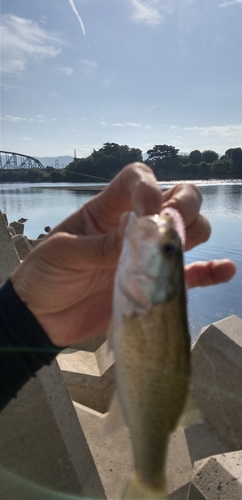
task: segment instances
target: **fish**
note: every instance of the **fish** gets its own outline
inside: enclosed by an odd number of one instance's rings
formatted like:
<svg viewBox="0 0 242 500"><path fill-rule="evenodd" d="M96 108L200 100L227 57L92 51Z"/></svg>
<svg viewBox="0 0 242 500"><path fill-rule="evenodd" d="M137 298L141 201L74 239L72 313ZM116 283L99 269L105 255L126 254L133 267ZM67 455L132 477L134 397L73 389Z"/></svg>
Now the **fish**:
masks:
<svg viewBox="0 0 242 500"><path fill-rule="evenodd" d="M114 287L112 326L109 333L109 344L114 353L115 363L116 395L112 404L110 414L115 413L114 406L119 404L125 421L130 430L134 459L134 472L125 489L122 499L166 499L165 466L169 434L175 430L185 406L189 391L190 377L190 336L188 328L186 305L186 291L184 281L183 251L185 239L184 225L179 213L173 209L167 209L153 216L137 216L134 212L130 212L124 238L123 246L116 273Z"/></svg>

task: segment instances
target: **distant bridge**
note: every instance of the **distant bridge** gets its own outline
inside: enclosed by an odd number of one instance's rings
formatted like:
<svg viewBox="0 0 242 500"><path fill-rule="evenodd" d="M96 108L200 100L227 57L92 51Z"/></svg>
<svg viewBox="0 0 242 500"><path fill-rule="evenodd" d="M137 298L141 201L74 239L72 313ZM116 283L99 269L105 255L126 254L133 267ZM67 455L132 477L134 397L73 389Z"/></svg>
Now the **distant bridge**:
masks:
<svg viewBox="0 0 242 500"><path fill-rule="evenodd" d="M36 168L44 170L45 168L40 161L36 158L32 157L28 155L24 155L19 153L13 152L4 151L0 151L0 170L14 170L29 169Z"/></svg>

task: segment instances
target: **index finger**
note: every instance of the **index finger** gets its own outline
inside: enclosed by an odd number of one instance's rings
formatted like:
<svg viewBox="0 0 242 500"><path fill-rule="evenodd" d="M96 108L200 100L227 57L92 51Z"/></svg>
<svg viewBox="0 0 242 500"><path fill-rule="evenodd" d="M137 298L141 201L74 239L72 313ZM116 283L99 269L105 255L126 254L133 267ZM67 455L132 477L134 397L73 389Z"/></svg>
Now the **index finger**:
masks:
<svg viewBox="0 0 242 500"><path fill-rule="evenodd" d="M163 193L163 201L162 208L168 207L173 207L181 213L185 223L185 226L188 227L193 223L195 219L198 215L201 207L202 201L202 195L199 189L195 185L191 184L183 184L185 183L175 186Z"/></svg>
<svg viewBox="0 0 242 500"><path fill-rule="evenodd" d="M200 209L202 202L202 195L199 189L195 185L182 183L163 193L163 204L161 208L172 207L178 210L182 215L186 228L186 240L185 249L188 250L201 243L207 241L211 232L210 224L204 215L200 213Z"/></svg>
<svg viewBox="0 0 242 500"><path fill-rule="evenodd" d="M139 215L145 215L159 213L161 208L162 198L162 193L159 187L155 176L150 168L144 164L139 162L130 164L123 168L101 193L95 196L78 211L55 228L54 232L59 231L63 231L75 234L84 234L88 235L102 233L111 231L119 225L120 217L123 212L134 210Z"/></svg>
<svg viewBox="0 0 242 500"><path fill-rule="evenodd" d="M160 189L156 178L152 170L147 165L137 162L128 165L122 169L119 173L99 196L99 198L90 202L89 208L96 210L96 201L99 205L99 208L106 212L107 208L111 210L117 222L119 221L120 215L124 212L131 210L135 211L137 215L152 215L159 212L161 208L162 198L162 193Z"/></svg>

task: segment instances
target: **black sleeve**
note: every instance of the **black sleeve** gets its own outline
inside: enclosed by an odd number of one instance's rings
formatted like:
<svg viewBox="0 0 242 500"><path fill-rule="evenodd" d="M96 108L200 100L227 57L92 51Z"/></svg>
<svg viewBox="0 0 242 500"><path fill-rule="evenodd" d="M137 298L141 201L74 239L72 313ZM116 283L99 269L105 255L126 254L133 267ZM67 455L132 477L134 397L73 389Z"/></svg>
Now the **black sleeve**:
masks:
<svg viewBox="0 0 242 500"><path fill-rule="evenodd" d="M53 345L35 318L20 299L14 290L11 282L9 279L0 289L0 410L14 397L19 389L43 366L50 363L62 349Z"/></svg>

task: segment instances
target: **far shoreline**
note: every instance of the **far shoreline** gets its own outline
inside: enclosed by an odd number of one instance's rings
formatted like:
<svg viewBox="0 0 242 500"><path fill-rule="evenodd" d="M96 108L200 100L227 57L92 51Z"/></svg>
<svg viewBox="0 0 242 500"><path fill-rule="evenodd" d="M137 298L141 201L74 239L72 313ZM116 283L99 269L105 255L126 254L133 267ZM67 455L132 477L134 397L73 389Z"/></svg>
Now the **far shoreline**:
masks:
<svg viewBox="0 0 242 500"><path fill-rule="evenodd" d="M111 178L110 181L105 183L85 183L81 184L46 182L48 183L36 182L27 182L21 181L11 182L0 182L0 189L8 188L12 187L13 189L18 187L20 184L22 189L26 186L26 189L34 188L39 189L49 189L66 190L80 192L100 192L111 182ZM214 178L212 179L176 179L156 180L161 189L166 189L175 185L180 184L194 184L200 187L210 185L242 185L242 179L231 178L223 179Z"/></svg>
<svg viewBox="0 0 242 500"><path fill-rule="evenodd" d="M64 190L85 191L101 191L109 184L103 184L90 186L86 185L80 186L82 185L74 186L59 186L54 183L50 186L37 186L43 189L55 189ZM34 183L33 186L34 188Z"/></svg>

